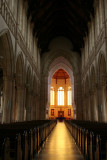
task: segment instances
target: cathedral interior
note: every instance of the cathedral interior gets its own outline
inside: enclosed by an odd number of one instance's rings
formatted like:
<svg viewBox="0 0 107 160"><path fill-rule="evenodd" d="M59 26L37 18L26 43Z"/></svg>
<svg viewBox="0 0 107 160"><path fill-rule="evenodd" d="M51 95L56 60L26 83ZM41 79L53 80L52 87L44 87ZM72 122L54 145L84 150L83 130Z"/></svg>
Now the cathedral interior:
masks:
<svg viewBox="0 0 107 160"><path fill-rule="evenodd" d="M52 160L56 159L67 160L107 160L107 0L0 0L0 160Z"/></svg>

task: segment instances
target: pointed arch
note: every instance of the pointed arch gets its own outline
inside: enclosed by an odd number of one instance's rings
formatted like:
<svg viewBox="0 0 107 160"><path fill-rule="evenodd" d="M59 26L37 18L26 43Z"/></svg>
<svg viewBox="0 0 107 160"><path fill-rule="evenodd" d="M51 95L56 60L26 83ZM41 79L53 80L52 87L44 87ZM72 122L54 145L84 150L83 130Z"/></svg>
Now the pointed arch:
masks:
<svg viewBox="0 0 107 160"><path fill-rule="evenodd" d="M4 68L3 69L4 74L3 72L3 74L6 76L12 76L13 68L14 58L13 49L12 40L10 34L10 32L6 29L4 29L0 34L0 67Z"/></svg>
<svg viewBox="0 0 107 160"><path fill-rule="evenodd" d="M2 109L3 111L2 122L9 122L11 118L10 116L11 112L11 108L8 109L10 110L7 110L8 102L11 104L12 104L12 81L13 67L14 59L13 48L12 41L10 33L7 29L5 29L1 32L0 33L0 82L1 80L0 87L0 92L4 93L3 94L3 98L2 98L3 100L2 105L3 103ZM6 85L7 83L8 80L8 85Z"/></svg>

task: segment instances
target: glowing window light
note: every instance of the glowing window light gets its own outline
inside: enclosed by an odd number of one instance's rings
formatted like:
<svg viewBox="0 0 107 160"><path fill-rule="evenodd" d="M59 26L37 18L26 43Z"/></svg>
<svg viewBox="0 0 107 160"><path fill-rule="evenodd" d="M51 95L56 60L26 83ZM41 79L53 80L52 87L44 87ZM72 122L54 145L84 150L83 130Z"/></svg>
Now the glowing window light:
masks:
<svg viewBox="0 0 107 160"><path fill-rule="evenodd" d="M50 105L54 105L54 89L55 88L51 87L50 94Z"/></svg>
<svg viewBox="0 0 107 160"><path fill-rule="evenodd" d="M64 89L61 87L59 87L58 92L58 105L64 105Z"/></svg>
<svg viewBox="0 0 107 160"><path fill-rule="evenodd" d="M72 94L71 87L68 87L68 105L72 105Z"/></svg>

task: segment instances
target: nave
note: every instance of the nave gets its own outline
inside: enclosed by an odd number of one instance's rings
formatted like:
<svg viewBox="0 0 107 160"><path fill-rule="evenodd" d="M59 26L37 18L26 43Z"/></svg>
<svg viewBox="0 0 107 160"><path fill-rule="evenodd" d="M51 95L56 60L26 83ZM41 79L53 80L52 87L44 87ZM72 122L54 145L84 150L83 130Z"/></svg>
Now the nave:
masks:
<svg viewBox="0 0 107 160"><path fill-rule="evenodd" d="M57 125L55 127L52 132L47 139L40 152L39 152L34 160L36 159L37 160L53 160L57 159L62 160L83 160L83 157L78 148L73 138L70 134L64 122L57 122Z"/></svg>
<svg viewBox="0 0 107 160"><path fill-rule="evenodd" d="M56 158L62 159L66 157L66 159L80 159L83 157L79 154L78 147L86 160L107 160L107 0L62 0L0 0L0 160L24 160ZM56 125L58 117L66 119L64 123L59 123ZM39 152L38 157L34 156ZM65 124L67 125L68 130L66 129ZM58 149L60 145L62 148Z"/></svg>

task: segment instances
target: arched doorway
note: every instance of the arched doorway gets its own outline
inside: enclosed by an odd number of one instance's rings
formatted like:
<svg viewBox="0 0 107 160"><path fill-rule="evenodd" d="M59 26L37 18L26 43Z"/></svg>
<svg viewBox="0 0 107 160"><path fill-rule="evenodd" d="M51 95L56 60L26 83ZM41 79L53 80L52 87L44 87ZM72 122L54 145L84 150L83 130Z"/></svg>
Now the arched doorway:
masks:
<svg viewBox="0 0 107 160"><path fill-rule="evenodd" d="M56 119L62 117L68 119L73 119L73 115L72 98L72 86L70 78L68 74L65 70L60 68L60 69L57 70L53 75L51 80L50 93L50 98L49 115L49 119Z"/></svg>

